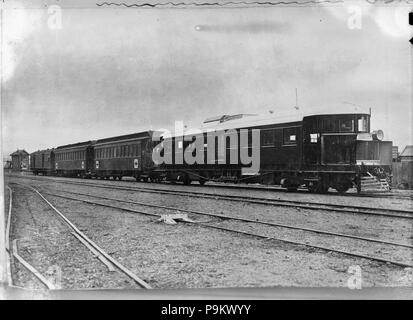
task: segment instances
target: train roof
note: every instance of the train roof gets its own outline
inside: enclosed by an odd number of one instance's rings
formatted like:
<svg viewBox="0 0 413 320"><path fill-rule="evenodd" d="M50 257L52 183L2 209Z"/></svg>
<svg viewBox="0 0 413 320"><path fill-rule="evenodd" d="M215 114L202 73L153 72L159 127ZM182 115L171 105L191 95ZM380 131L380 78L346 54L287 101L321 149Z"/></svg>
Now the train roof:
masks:
<svg viewBox="0 0 413 320"><path fill-rule="evenodd" d="M45 153L49 153L55 150L52 148L51 149L47 149L39 150L33 152L30 154Z"/></svg>
<svg viewBox="0 0 413 320"><path fill-rule="evenodd" d="M149 130L148 131L138 132L140 133L135 133L124 135L106 138L96 140L95 145L104 144L111 142L118 142L123 141L136 139L148 137L151 137L153 131Z"/></svg>
<svg viewBox="0 0 413 320"><path fill-rule="evenodd" d="M303 119L307 117L320 116L336 116L340 115L363 114L368 114L366 113L351 112L329 113L314 113L308 114L296 111L294 111L288 114L278 114L256 115L248 115L233 117L227 115L215 118L219 120L204 122L202 126L202 130L222 130L244 128L265 126L277 124L289 124L303 121Z"/></svg>
<svg viewBox="0 0 413 320"><path fill-rule="evenodd" d="M71 144L60 146L59 145L56 149L55 147L55 151L61 151L67 149L75 148L80 147L86 147L93 144L95 142L90 140L88 141L87 141Z"/></svg>

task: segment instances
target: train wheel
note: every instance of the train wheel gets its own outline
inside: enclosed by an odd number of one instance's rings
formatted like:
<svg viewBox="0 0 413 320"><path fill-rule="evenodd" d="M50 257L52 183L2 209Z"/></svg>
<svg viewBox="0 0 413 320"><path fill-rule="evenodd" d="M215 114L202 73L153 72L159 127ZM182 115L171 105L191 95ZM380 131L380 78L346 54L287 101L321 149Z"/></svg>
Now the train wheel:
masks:
<svg viewBox="0 0 413 320"><path fill-rule="evenodd" d="M342 184L338 184L335 188L339 194L343 194L350 188L346 185Z"/></svg>

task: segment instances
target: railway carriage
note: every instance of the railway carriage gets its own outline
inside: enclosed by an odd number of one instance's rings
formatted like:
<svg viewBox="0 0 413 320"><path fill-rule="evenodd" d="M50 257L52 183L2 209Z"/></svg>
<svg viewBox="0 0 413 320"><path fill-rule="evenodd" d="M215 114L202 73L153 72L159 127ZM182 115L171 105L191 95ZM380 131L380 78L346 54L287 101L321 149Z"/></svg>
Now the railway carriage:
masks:
<svg viewBox="0 0 413 320"><path fill-rule="evenodd" d="M93 142L91 141L76 143L57 147L54 151L55 161L55 168L56 175L61 176L68 176L86 178L92 176L93 164L94 159L93 148Z"/></svg>
<svg viewBox="0 0 413 320"><path fill-rule="evenodd" d="M32 172L36 175L40 174L45 175L52 175L54 172L54 164L55 162L54 153L53 149L48 149L46 150L41 150L34 152L30 155L30 168Z"/></svg>
<svg viewBox="0 0 413 320"><path fill-rule="evenodd" d="M97 140L94 147L93 175L98 178L102 178L106 179L110 177L114 179L120 179L124 176L131 176L137 179L142 179L147 180L149 176L148 173L153 167L152 156L152 131L143 131L145 132L114 137Z"/></svg>

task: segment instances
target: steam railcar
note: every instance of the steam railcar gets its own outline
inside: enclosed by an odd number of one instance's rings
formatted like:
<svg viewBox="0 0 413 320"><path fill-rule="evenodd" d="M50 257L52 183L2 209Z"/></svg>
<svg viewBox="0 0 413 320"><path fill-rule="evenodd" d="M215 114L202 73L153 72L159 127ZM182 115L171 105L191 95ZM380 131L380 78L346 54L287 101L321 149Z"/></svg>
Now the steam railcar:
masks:
<svg viewBox="0 0 413 320"><path fill-rule="evenodd" d="M169 138L170 151L173 155L171 164L161 164L151 174L156 178L162 177L167 180L182 181L186 183L196 180L202 183L209 181L253 182L267 184L279 184L293 191L304 184L310 191L325 192L331 187L342 193L354 186L360 191L362 178L367 175L387 179L388 186L391 178L391 157L392 141L383 141L383 132L380 130L370 133L370 115L365 113L349 114L335 114L312 115L299 118L277 119L265 118L249 115L224 116L207 121L201 141L205 148L197 149L204 156L202 164L196 162L190 164L176 155L195 142L200 135L182 138L178 136ZM248 156L259 151L259 170L252 173L245 173L250 166L240 162L242 149L248 149ZM208 137L212 132L236 132L235 145L231 142L232 135L224 134L216 143L215 149L208 149ZM248 132L248 144L241 145L241 130ZM254 144L252 138L254 129L259 131L259 144ZM215 151L214 161L207 163L208 150ZM231 162L231 151L237 149L236 162ZM220 153L221 147L226 150Z"/></svg>

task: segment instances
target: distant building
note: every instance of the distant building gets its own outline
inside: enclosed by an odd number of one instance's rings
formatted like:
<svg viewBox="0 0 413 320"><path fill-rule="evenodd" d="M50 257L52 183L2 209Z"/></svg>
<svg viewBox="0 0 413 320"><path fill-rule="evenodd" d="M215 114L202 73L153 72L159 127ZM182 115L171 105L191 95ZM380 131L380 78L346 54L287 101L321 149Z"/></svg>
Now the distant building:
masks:
<svg viewBox="0 0 413 320"><path fill-rule="evenodd" d="M11 169L12 167L12 161L10 160L5 160L3 161L4 165L4 169Z"/></svg>
<svg viewBox="0 0 413 320"><path fill-rule="evenodd" d="M397 162L400 161L399 157L398 146L392 146L392 160L393 162Z"/></svg>
<svg viewBox="0 0 413 320"><path fill-rule="evenodd" d="M404 162L402 161L406 162L413 161L413 145L409 145L405 147L403 151L400 155L401 161Z"/></svg>
<svg viewBox="0 0 413 320"><path fill-rule="evenodd" d="M401 162L402 166L401 165L402 179L402 184L407 188L413 188L413 145L409 145L404 148L404 149L400 155Z"/></svg>
<svg viewBox="0 0 413 320"><path fill-rule="evenodd" d="M15 171L28 170L29 168L29 153L24 150L25 149L21 150L18 149L10 155L12 158L11 164L12 166L12 170Z"/></svg>

